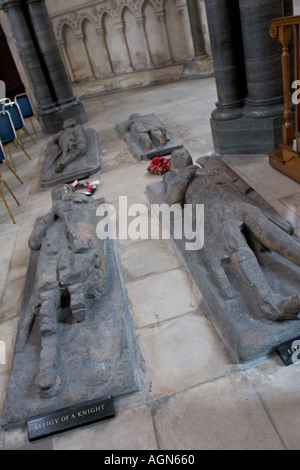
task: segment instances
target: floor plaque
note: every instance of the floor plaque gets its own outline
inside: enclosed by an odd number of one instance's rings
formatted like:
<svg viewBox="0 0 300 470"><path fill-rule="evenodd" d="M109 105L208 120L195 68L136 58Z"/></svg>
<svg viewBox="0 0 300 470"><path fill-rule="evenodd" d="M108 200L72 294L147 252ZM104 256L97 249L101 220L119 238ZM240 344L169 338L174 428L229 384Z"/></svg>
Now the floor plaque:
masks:
<svg viewBox="0 0 300 470"><path fill-rule="evenodd" d="M85 402L49 413L45 415L40 415L32 418L27 422L28 440L33 441L49 436L87 425L92 423L111 418L115 416L114 405L113 401L111 397L107 397Z"/></svg>
<svg viewBox="0 0 300 470"><path fill-rule="evenodd" d="M277 351L282 359L285 365L287 366L298 363L299 362L300 350L300 336L285 342L277 346Z"/></svg>

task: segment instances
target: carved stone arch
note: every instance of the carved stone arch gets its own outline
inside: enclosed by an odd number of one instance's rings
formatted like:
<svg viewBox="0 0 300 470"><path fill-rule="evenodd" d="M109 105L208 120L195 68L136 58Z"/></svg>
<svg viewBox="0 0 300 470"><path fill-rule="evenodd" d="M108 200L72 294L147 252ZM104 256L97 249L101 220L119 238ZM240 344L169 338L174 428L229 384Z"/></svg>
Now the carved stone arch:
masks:
<svg viewBox="0 0 300 470"><path fill-rule="evenodd" d="M141 2L141 15L145 14L144 13L145 7L148 5L146 4L151 4L151 5L153 8L155 12L157 9L157 2L154 1L156 0L143 0L145 1Z"/></svg>
<svg viewBox="0 0 300 470"><path fill-rule="evenodd" d="M56 34L58 41L63 41L63 30L65 25L69 26L73 31L75 35L78 34L77 27L76 23L70 18L68 17L62 17L59 21L56 28Z"/></svg>
<svg viewBox="0 0 300 470"><path fill-rule="evenodd" d="M132 14L134 18L136 14L136 13L130 4L126 3L125 4L124 3L120 9L119 16L121 22L124 18L124 12L126 12L127 8Z"/></svg>
<svg viewBox="0 0 300 470"><path fill-rule="evenodd" d="M89 79L93 78L93 75L87 52L84 45L83 36L78 28L74 28L73 24L68 22L64 22L61 32L62 36L62 42L64 46L64 53L68 60L69 66L72 72L71 74L72 80L78 82Z"/></svg>
<svg viewBox="0 0 300 470"><path fill-rule="evenodd" d="M106 10L102 15L101 22L103 29L105 33L105 37L107 48L110 58L112 66L113 71L117 74L122 73L128 73L132 71L131 60L128 49L124 32L123 23L118 18L116 19L111 13Z"/></svg>
<svg viewBox="0 0 300 470"><path fill-rule="evenodd" d="M144 28L142 23L139 22L139 18L133 10L128 4L122 5L121 14L121 22L123 23L125 39L132 67L136 70L142 70L149 67L151 64L151 60L149 54L148 45L146 41Z"/></svg>
<svg viewBox="0 0 300 470"><path fill-rule="evenodd" d="M100 15L100 22L99 20L100 25L104 28L105 26L104 21L105 23L105 19L107 16L111 18L112 21L114 21L114 17L113 16L109 11L105 9L105 10L102 11Z"/></svg>
<svg viewBox="0 0 300 470"><path fill-rule="evenodd" d="M79 27L82 33L83 31L83 25L85 20L90 21L95 28L95 30L97 26L97 22L95 22L95 16L94 16L88 12L85 12L80 15L79 24L80 25Z"/></svg>
<svg viewBox="0 0 300 470"><path fill-rule="evenodd" d="M109 60L109 58L107 55L106 45L99 31L99 26L95 22L93 17L87 13L83 13L81 19L81 29L86 52L93 75L96 78L101 78L108 75L111 71Z"/></svg>
<svg viewBox="0 0 300 470"><path fill-rule="evenodd" d="M176 0L162 0L163 8L165 13L166 29L170 47L171 55L175 62L181 62L186 60L188 56L187 39L188 39L185 34L185 26L184 21L185 19L183 15L184 11L178 8L178 4ZM189 39L192 40L191 36Z"/></svg>
<svg viewBox="0 0 300 470"><path fill-rule="evenodd" d="M171 62L171 56L169 44L166 29L165 16L162 10L163 5L160 0L159 4L153 0L144 0L142 7L142 15L145 21L145 31L153 65L158 66Z"/></svg>

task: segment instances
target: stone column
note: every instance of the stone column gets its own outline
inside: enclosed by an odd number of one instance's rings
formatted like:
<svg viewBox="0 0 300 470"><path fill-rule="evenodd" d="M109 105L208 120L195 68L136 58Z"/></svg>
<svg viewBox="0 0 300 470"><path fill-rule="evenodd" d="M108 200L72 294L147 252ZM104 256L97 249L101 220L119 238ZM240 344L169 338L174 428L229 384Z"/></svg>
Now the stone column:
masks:
<svg viewBox="0 0 300 470"><path fill-rule="evenodd" d="M282 141L283 111L283 95L281 61L281 47L279 42L272 39L269 33L269 24L273 18L282 17L286 13L291 14L291 0L206 0L213 54L216 70L216 78L219 101L217 105L217 110L212 113L211 125L215 151L221 155L236 154L242 155L249 154L265 154L277 148ZM239 80L239 71L244 71L244 78ZM237 97L240 103L238 108L234 102ZM242 51L238 49L238 45L242 46Z"/></svg>
<svg viewBox="0 0 300 470"><path fill-rule="evenodd" d="M243 112L244 99L246 90L245 80L244 61L242 46L242 37L240 27L239 7L238 0L205 0L212 51L218 97L217 108L212 114L212 118L216 120L228 120L235 119L242 116Z"/></svg>
<svg viewBox="0 0 300 470"><path fill-rule="evenodd" d="M128 46L127 39L125 33L125 29L124 24L123 22L119 22L117 23L116 24L116 28L120 36L122 47L123 45L124 56L126 59L127 65L125 70L123 71L126 73L132 72L133 68L130 54Z"/></svg>
<svg viewBox="0 0 300 470"><path fill-rule="evenodd" d="M201 13L199 7L198 0L187 0L187 6L188 10L192 36L194 45L195 53L196 57L200 59L208 57L207 55L203 33L201 19Z"/></svg>
<svg viewBox="0 0 300 470"><path fill-rule="evenodd" d="M109 69L107 73L107 75L109 75L113 74L113 68L110 56L108 50L105 35L105 29L102 27L96 29L96 33L100 40L100 44L102 49L105 60L108 66L107 68Z"/></svg>
<svg viewBox="0 0 300 470"><path fill-rule="evenodd" d="M75 78L71 64L69 58L66 48L64 40L60 40L62 41L59 41L59 46L61 50L62 56L64 60L64 62L70 78L72 82L75 82Z"/></svg>
<svg viewBox="0 0 300 470"><path fill-rule="evenodd" d="M157 18L159 22L161 25L161 30L164 43L164 49L166 53L166 61L169 62L173 62L173 60L167 31L166 22L166 11L162 11L157 13Z"/></svg>
<svg viewBox="0 0 300 470"><path fill-rule="evenodd" d="M44 0L27 0L30 17L40 49L53 85L58 101L61 105L74 101L75 99L71 85L67 74L53 29Z"/></svg>
<svg viewBox="0 0 300 470"><path fill-rule="evenodd" d="M83 106L74 96L59 48L47 10L43 0L3 0L1 5L7 12L24 64L31 82L37 105L40 122L45 133L52 134L61 130L64 121L68 118L72 117L80 123L85 123L87 120Z"/></svg>
<svg viewBox="0 0 300 470"><path fill-rule="evenodd" d="M191 60L195 58L195 52L192 33L190 20L189 17L189 13L187 5L186 0L180 0L179 4L177 1L177 7L182 19L184 33L187 51L187 60Z"/></svg>
<svg viewBox="0 0 300 470"><path fill-rule="evenodd" d="M47 112L51 112L54 108L53 98L50 93L48 84L34 43L22 9L22 0L15 0L2 2L1 7L5 9L12 27L21 58L28 75L28 77L31 82L36 101L38 115L46 114Z"/></svg>
<svg viewBox="0 0 300 470"><path fill-rule="evenodd" d="M95 78L95 76L93 68L88 51L85 38L85 34L83 33L75 36L81 48L81 53L87 68L88 77L89 79L94 78Z"/></svg>
<svg viewBox="0 0 300 470"><path fill-rule="evenodd" d="M143 47L145 55L147 66L147 68L152 68L153 66L150 50L149 44L146 32L145 25L145 20L144 15L140 17L136 18L136 20L141 36L143 43Z"/></svg>
<svg viewBox="0 0 300 470"><path fill-rule="evenodd" d="M258 118L259 117L281 116L283 111L283 90L281 64L281 47L279 42L272 39L269 33L269 25L272 19L284 16L283 5L282 0L239 0L243 40L248 93L245 103L244 116Z"/></svg>

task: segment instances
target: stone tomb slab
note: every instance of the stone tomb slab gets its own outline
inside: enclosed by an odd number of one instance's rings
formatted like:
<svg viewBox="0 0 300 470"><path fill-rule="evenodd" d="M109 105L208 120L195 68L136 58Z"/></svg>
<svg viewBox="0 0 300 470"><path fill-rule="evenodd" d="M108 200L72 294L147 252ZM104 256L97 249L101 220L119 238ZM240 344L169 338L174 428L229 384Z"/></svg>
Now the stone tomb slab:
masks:
<svg viewBox="0 0 300 470"><path fill-rule="evenodd" d="M186 243L191 241L183 239L173 239L184 260L186 268L198 287L208 308L208 312L217 330L221 335L233 360L239 363L243 363L265 357L276 352L277 346L300 335L300 320L274 321L259 318L257 314L256 299L246 284L240 281L229 264L226 269L233 293L232 298L226 299L221 291L209 262L209 258L204 240L204 247L197 251L186 251ZM277 254L269 251L264 251L259 254L258 262L268 281L275 292L285 297L299 293L299 268ZM166 191L166 185L162 180L147 187L147 194L152 204L170 204ZM211 238L215 235L205 232L205 239ZM174 226L171 221L171 232Z"/></svg>
<svg viewBox="0 0 300 470"><path fill-rule="evenodd" d="M159 156L166 156L171 154L174 149L183 148L182 142L174 136L170 130L165 126L155 114L148 114L150 115L140 116L137 120L141 130L140 135L130 124L130 119L119 123L116 127L117 130L127 143L132 153L138 158L142 160L150 160ZM144 143L141 138L144 130L146 137L149 135L150 129L163 129L167 141L166 144L161 144L154 138L150 147Z"/></svg>
<svg viewBox="0 0 300 470"><path fill-rule="evenodd" d="M32 293L36 291L36 274L40 252L32 250L29 264L19 322L14 356L1 423L5 430L25 424L32 416L43 415L76 404L108 396L117 397L135 392L139 389L137 375L137 368L134 350L134 341L131 330L129 312L117 254L113 240L106 240L104 244L106 255L107 268L104 293L101 297L89 300L87 307L87 318L79 324L69 321L57 324L60 343L58 372L61 381L57 395L46 397L41 395L41 391L35 383L39 367L40 343L41 342L38 316L33 322L24 348L19 344L23 341L19 334L28 314L28 306Z"/></svg>
<svg viewBox="0 0 300 470"><path fill-rule="evenodd" d="M76 180L80 180L89 178L94 174L98 173L101 169L102 163L101 147L98 134L94 129L89 128L84 130L86 137L86 141L87 149L85 154L79 157L65 168L62 173L58 173L55 171L56 165L55 150L53 140L48 143L46 153L45 161L42 175L41 186L43 188L48 188L60 184L71 183Z"/></svg>

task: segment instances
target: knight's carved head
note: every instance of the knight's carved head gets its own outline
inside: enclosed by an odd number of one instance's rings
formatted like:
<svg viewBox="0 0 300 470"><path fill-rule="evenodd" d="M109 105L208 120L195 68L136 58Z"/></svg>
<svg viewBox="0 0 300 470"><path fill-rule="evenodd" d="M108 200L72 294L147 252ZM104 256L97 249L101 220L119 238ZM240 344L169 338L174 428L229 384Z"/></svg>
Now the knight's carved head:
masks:
<svg viewBox="0 0 300 470"><path fill-rule="evenodd" d="M66 119L63 124L63 130L65 130L71 128L71 129L75 127L76 125L77 127L77 122L72 118L68 118L70 119Z"/></svg>

